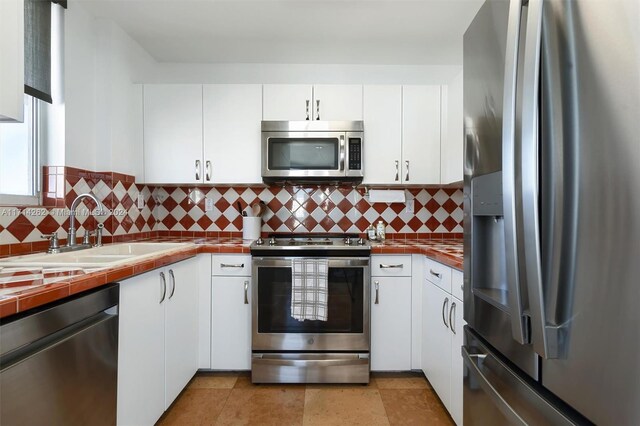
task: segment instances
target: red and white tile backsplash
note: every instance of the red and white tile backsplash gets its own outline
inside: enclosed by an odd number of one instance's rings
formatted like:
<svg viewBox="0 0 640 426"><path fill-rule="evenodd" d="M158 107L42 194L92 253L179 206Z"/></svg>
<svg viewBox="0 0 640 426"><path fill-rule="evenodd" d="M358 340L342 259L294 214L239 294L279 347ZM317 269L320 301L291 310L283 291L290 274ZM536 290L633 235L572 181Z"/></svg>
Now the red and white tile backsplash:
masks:
<svg viewBox="0 0 640 426"><path fill-rule="evenodd" d="M152 196L157 204L154 214L157 220L155 231L214 231L237 232L242 230L242 218L236 206L239 201L243 209L262 200L267 206L263 219L263 232L293 232L297 233L320 232L337 232L364 233L368 226L382 220L387 224L387 233L462 233L462 190L449 188L416 188L406 189L407 200L413 200L415 212L408 212L405 203L370 203L362 188L339 188L327 186L312 187L288 186L274 187L220 187L204 188L180 187L162 187L153 189ZM214 201L214 209L206 213L204 199L197 204L191 203L189 194L196 189Z"/></svg>
<svg viewBox="0 0 640 426"><path fill-rule="evenodd" d="M369 225L382 220L387 223L387 234L446 234L458 236L462 234L462 190L453 188L405 188L407 200L413 200L415 212L408 212L405 203L370 203L363 188L321 186L225 187L152 187L135 183L132 176L108 172L93 172L67 167L44 167L43 208L0 207L0 256L9 254L1 247L21 243L33 243L33 250L46 249L46 241L41 240L41 235L57 232L61 240L66 239L69 222L69 208L74 198L80 193L91 192L111 211L107 216L92 216L88 213L96 208L91 201L85 201L78 211L78 235L83 236L85 229L93 230L98 222L105 225L104 234L107 242L143 233L158 232L242 232L242 219L237 207L237 201L245 208L262 200L266 205L262 232L340 232L363 233ZM213 199L213 211L205 212L205 201L202 196ZM137 204L140 193L144 201L144 208L138 209Z"/></svg>

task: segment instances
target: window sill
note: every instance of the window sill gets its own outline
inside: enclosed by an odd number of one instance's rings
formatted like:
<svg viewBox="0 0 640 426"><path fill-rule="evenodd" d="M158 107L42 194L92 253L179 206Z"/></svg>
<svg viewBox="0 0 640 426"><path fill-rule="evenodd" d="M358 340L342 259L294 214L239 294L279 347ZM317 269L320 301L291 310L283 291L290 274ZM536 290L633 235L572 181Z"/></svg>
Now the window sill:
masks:
<svg viewBox="0 0 640 426"><path fill-rule="evenodd" d="M40 206L41 204L40 197L38 196L14 195L6 194L0 194L0 206Z"/></svg>

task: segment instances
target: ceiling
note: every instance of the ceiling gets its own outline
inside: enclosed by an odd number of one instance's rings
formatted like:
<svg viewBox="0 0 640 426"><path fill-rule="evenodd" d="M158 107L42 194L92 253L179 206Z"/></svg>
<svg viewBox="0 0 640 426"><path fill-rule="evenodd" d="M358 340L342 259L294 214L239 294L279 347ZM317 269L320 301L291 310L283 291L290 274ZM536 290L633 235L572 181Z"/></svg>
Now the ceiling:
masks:
<svg viewBox="0 0 640 426"><path fill-rule="evenodd" d="M243 0L80 0L93 15L111 19L117 23L159 62L203 63L396 64L417 64L441 65L462 64L462 35L484 0L415 0L411 1L335 0L331 1L311 0L280 1L270 0L253 1Z"/></svg>

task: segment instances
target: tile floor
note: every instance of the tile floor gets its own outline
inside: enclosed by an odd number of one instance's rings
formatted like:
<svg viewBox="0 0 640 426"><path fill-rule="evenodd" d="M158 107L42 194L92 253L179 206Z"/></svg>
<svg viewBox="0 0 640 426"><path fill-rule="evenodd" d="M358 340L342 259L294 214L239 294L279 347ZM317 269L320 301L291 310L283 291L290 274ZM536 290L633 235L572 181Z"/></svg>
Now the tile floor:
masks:
<svg viewBox="0 0 640 426"><path fill-rule="evenodd" d="M408 373L387 373L373 374L370 385L252 385L249 373L199 373L191 382L159 421L157 425L311 425L315 426L348 425L448 425L454 424L440 401L424 377Z"/></svg>

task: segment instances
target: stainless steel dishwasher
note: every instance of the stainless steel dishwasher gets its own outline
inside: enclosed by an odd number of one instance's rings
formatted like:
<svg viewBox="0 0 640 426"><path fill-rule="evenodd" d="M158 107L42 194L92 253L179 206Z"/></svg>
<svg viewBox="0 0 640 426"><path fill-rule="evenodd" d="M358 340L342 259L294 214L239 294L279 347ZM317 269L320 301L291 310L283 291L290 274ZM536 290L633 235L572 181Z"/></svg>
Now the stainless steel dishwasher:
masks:
<svg viewBox="0 0 640 426"><path fill-rule="evenodd" d="M116 425L118 329L118 284L112 284L75 298L34 310L0 323L0 424L4 426L29 425Z"/></svg>

